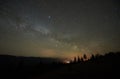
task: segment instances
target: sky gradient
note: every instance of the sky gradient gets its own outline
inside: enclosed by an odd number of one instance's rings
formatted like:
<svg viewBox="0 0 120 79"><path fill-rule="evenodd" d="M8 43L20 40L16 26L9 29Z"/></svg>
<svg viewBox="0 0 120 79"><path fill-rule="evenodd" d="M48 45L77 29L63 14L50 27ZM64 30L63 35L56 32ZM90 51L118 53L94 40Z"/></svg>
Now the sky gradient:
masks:
<svg viewBox="0 0 120 79"><path fill-rule="evenodd" d="M120 1L118 0L0 0L0 54L5 54L21 56L27 56L48 57L68 57L80 56L84 54L90 55L91 54L103 54L112 51L120 51Z"/></svg>

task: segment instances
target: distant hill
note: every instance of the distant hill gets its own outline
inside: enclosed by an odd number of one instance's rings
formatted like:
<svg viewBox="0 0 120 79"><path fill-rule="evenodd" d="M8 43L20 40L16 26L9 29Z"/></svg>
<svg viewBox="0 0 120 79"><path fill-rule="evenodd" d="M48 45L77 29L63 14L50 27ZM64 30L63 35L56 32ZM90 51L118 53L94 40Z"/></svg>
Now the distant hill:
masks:
<svg viewBox="0 0 120 79"><path fill-rule="evenodd" d="M22 62L26 65L32 65L40 63L44 63L45 64L49 63L60 62L60 59L54 58L40 57L27 57L19 56L5 55L0 55L0 64L13 64Z"/></svg>

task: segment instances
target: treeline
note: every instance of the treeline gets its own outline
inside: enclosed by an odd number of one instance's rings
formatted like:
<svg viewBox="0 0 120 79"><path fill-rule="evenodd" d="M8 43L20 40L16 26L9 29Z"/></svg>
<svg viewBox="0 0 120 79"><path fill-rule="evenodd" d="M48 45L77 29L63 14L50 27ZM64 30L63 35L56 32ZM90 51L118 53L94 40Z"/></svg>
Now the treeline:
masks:
<svg viewBox="0 0 120 79"><path fill-rule="evenodd" d="M102 63L106 62L107 63L112 63L110 62L114 63L118 63L120 60L120 52L110 52L108 53L107 53L103 55L98 54L94 55L92 54L90 58L89 59L85 53L82 57L76 56L78 57L74 57L74 60L70 62L73 63L77 63L90 62Z"/></svg>

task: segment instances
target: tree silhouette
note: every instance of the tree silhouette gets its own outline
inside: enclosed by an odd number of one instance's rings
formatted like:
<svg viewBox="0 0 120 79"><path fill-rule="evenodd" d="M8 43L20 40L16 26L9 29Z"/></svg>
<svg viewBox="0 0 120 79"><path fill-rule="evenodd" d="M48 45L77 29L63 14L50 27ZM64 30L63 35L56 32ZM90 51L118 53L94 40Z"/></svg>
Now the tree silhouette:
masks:
<svg viewBox="0 0 120 79"><path fill-rule="evenodd" d="M82 58L81 56L80 61L83 62L84 58L83 60L83 56Z"/></svg>
<svg viewBox="0 0 120 79"><path fill-rule="evenodd" d="M80 57L78 56L77 62L80 62Z"/></svg>
<svg viewBox="0 0 120 79"><path fill-rule="evenodd" d="M88 59L87 58L86 54L84 54L83 57L84 60Z"/></svg>
<svg viewBox="0 0 120 79"><path fill-rule="evenodd" d="M76 63L77 61L76 57L74 57L74 61L72 62Z"/></svg>
<svg viewBox="0 0 120 79"><path fill-rule="evenodd" d="M93 60L95 59L95 56L92 54L90 59Z"/></svg>

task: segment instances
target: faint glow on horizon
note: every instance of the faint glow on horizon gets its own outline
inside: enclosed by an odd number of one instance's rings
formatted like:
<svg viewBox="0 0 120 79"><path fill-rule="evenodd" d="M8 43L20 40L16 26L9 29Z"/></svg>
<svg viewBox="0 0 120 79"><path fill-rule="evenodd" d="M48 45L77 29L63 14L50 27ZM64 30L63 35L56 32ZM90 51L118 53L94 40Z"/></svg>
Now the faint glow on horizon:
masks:
<svg viewBox="0 0 120 79"><path fill-rule="evenodd" d="M64 60L63 63L68 64L71 62L68 60Z"/></svg>

